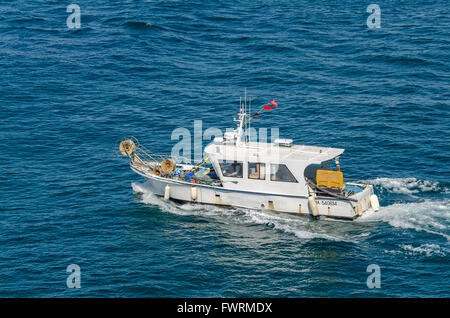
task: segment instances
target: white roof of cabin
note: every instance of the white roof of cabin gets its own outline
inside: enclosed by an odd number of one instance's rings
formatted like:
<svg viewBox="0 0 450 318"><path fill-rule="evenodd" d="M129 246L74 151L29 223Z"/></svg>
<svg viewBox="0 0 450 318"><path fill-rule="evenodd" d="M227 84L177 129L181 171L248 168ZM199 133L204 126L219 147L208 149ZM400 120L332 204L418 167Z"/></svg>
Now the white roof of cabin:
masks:
<svg viewBox="0 0 450 318"><path fill-rule="evenodd" d="M332 159L344 152L344 149L338 148L323 147L317 146L297 145L293 145L290 147L279 146L271 143L263 143L252 142L243 144L238 146L233 143L212 143L206 147L205 152L209 155L214 154L217 159L219 159L221 154L227 157L236 154L238 158L246 151L248 156L272 156L274 153L270 153L270 149L276 148L278 152L277 155L280 161L292 160L299 161L305 161L309 163L316 163L318 164L324 161ZM232 159L230 158L222 158L225 159Z"/></svg>
<svg viewBox="0 0 450 318"><path fill-rule="evenodd" d="M335 158L337 156L341 155L344 151L344 149L338 148L323 147L315 146L299 145L295 145L291 147L291 151L286 154L286 159L291 159L305 161L313 161L318 163Z"/></svg>

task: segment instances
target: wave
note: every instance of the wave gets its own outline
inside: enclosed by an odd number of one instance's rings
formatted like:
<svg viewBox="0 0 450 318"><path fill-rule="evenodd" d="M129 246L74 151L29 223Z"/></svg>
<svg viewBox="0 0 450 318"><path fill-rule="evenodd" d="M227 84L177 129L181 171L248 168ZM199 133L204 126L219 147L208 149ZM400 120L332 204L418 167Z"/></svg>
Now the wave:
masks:
<svg viewBox="0 0 450 318"><path fill-rule="evenodd" d="M434 192L447 191L447 188L443 187L437 182L425 180L420 180L413 177L407 178L379 178L372 180L368 180L369 183L375 186L379 186L379 187L388 191L388 192L400 194L413 194L427 192Z"/></svg>
<svg viewBox="0 0 450 318"><path fill-rule="evenodd" d="M434 257L436 256L441 257L445 257L448 255L449 249L445 247L441 247L440 245L436 244L424 243L426 244L413 245L415 244L402 244L398 245L398 249L390 250L384 250L384 253L387 253L397 255L402 255L416 257Z"/></svg>
<svg viewBox="0 0 450 318"><path fill-rule="evenodd" d="M358 222L368 222L381 221L389 223L392 227L404 229L411 229L420 232L425 232L443 237L449 241L450 237L448 222L450 218L450 200L446 199L440 200L434 200L428 199L421 202L405 203L397 203L383 207L378 211L368 211L355 221Z"/></svg>
<svg viewBox="0 0 450 318"><path fill-rule="evenodd" d="M428 257L433 256L446 256L448 253L448 249L440 246L436 244L421 244L418 246L414 246L410 244L399 245L406 253L407 254L413 256L419 255L423 255Z"/></svg>

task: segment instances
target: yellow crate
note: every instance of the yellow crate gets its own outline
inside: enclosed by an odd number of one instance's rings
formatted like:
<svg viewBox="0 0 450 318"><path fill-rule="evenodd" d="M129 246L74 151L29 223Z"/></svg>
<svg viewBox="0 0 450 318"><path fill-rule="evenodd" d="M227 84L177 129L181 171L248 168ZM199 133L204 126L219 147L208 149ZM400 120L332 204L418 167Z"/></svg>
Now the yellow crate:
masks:
<svg viewBox="0 0 450 318"><path fill-rule="evenodd" d="M342 188L343 186L343 173L339 171L319 170L317 170L316 178L317 186L329 187L330 188Z"/></svg>

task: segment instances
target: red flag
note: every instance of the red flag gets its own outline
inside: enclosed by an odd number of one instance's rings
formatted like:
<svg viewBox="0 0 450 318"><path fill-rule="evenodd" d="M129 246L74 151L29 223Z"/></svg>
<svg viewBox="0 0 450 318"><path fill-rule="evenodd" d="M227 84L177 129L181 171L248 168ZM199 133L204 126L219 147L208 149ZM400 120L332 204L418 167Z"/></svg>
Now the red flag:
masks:
<svg viewBox="0 0 450 318"><path fill-rule="evenodd" d="M270 103L272 106L276 107L279 105L275 102L274 98Z"/></svg>
<svg viewBox="0 0 450 318"><path fill-rule="evenodd" d="M264 109L268 110L272 110L272 109L269 105L265 105L267 106L264 106Z"/></svg>

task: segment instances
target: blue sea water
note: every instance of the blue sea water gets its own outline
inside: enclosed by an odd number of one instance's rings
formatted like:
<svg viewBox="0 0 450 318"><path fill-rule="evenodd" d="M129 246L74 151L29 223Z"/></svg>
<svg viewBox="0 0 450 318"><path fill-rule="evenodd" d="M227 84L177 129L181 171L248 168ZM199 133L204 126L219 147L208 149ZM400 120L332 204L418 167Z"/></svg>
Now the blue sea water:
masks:
<svg viewBox="0 0 450 318"><path fill-rule="evenodd" d="M0 163L0 297L428 297L449 297L450 137L449 103L450 17L447 1L376 1L381 9L381 29L367 28L367 1L174 1L150 1L76 0L81 9L81 29L69 29L66 24L68 1L18 1L0 2ZM172 130L183 126L193 132L194 120L202 120L203 127L230 128L245 87L258 106L275 98L280 106L260 118L255 127L279 127L281 136L294 139L295 143L346 148L341 160L344 176L364 179L374 185L383 208L352 222L325 221L270 212L165 202L141 189L143 181L113 149L118 138L131 134L155 152L169 152L178 140L171 140ZM68 289L66 266L77 263L81 269L81 289ZM381 288L369 289L366 284L369 264L378 264L381 270Z"/></svg>

